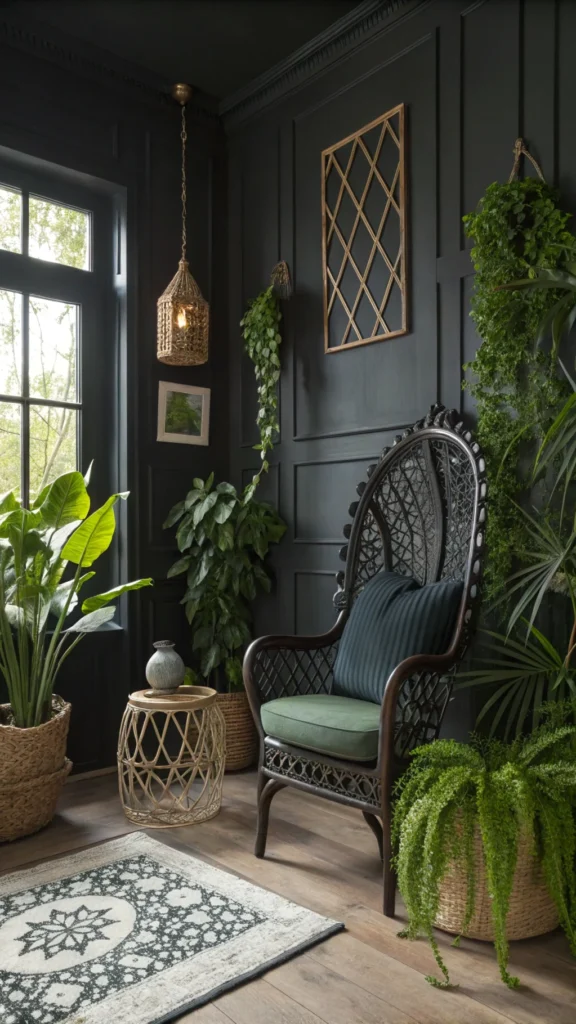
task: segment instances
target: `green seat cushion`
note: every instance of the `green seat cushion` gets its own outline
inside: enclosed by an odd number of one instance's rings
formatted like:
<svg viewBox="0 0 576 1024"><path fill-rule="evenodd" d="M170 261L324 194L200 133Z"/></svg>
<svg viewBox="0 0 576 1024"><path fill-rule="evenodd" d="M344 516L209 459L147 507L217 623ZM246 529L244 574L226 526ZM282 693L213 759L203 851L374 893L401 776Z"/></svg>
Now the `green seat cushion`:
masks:
<svg viewBox="0 0 576 1024"><path fill-rule="evenodd" d="M351 761L369 761L377 758L380 714L380 706L369 702L334 695L310 694L310 695L279 698L264 704L261 709L261 720L265 733L288 744Z"/></svg>
<svg viewBox="0 0 576 1024"><path fill-rule="evenodd" d="M461 581L447 580L421 586L412 578L386 571L379 573L368 582L356 600L344 629L334 667L333 694L381 704L387 680L391 673L404 659L417 654L437 654L446 652L450 645L462 596L463 585Z"/></svg>

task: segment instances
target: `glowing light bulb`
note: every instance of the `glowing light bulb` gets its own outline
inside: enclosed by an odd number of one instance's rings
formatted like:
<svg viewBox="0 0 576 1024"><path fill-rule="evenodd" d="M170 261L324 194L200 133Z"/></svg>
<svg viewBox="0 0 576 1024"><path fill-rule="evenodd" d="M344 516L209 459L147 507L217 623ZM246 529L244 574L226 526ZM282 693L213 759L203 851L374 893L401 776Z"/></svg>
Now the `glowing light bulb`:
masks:
<svg viewBox="0 0 576 1024"><path fill-rule="evenodd" d="M179 328L185 328L187 325L187 319L185 310L181 309L177 315L177 324Z"/></svg>

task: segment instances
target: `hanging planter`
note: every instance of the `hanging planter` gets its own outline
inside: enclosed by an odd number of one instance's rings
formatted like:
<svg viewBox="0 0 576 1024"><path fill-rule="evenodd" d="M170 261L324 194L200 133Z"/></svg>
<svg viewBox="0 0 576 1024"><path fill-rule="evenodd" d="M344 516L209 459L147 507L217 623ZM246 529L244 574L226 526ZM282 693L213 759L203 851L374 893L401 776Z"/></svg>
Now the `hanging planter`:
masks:
<svg viewBox="0 0 576 1024"><path fill-rule="evenodd" d="M552 289L526 292L505 290L516 279L536 277L541 270L562 268L576 260L576 240L566 227L570 216L559 208L557 192L545 182L541 169L519 138L514 146L514 164L508 182L490 184L475 211L464 218L465 231L474 244L471 254L475 272L471 316L482 342L472 362L463 367L471 373L465 385L475 399L478 416L477 437L486 455L490 501L487 535L489 559L485 575L485 592L490 599L502 594L512 569L513 553L526 547L525 525L518 505L528 483L519 458L524 447L541 441L567 394L566 383L559 379L555 357L535 345L542 320L557 302L559 294ZM522 156L531 161L539 177L520 180L518 174Z"/></svg>
<svg viewBox="0 0 576 1024"><path fill-rule="evenodd" d="M186 256L187 235L186 230L187 199L186 178L186 105L191 95L191 88L183 83L173 86L172 95L181 104L182 182L182 248L178 271L158 301L157 356L159 361L169 365L199 365L208 361L209 317L209 305L203 297L199 287L189 271Z"/></svg>

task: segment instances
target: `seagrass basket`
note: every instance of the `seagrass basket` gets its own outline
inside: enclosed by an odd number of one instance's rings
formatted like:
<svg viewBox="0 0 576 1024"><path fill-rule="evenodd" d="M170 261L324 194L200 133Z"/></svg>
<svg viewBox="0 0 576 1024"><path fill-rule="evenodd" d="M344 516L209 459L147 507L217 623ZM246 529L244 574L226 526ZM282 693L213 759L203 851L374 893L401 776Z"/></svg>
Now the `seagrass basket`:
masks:
<svg viewBox="0 0 576 1024"><path fill-rule="evenodd" d="M13 840L37 831L49 823L53 816L62 786L73 765L66 757L66 747L71 708L62 698L55 696L52 703L53 715L49 721L39 726L25 729L15 727L11 722L11 705L0 705L0 841Z"/></svg>
<svg viewBox="0 0 576 1024"><path fill-rule="evenodd" d="M226 751L225 772L238 771L252 766L257 759L258 745L258 739L246 693L242 691L227 693L219 693L216 699L226 723Z"/></svg>
<svg viewBox="0 0 576 1024"><path fill-rule="evenodd" d="M558 927L559 921L557 909L545 883L540 863L534 853L529 837L524 835L519 837L517 862L506 925L506 933L509 940L525 939L548 933ZM441 885L439 907L435 923L438 928L450 933L460 934L465 912L467 893L467 882L465 868L452 862ZM488 891L481 835L477 827L474 844L476 887L475 910L469 926L463 934L467 937L487 941L493 941L492 904Z"/></svg>
<svg viewBox="0 0 576 1024"><path fill-rule="evenodd" d="M225 772L231 772L245 769L253 765L257 759L258 747L258 739L246 693L242 691L227 693L217 693L216 702L224 718L226 729ZM195 726L191 723L190 730L194 730Z"/></svg>

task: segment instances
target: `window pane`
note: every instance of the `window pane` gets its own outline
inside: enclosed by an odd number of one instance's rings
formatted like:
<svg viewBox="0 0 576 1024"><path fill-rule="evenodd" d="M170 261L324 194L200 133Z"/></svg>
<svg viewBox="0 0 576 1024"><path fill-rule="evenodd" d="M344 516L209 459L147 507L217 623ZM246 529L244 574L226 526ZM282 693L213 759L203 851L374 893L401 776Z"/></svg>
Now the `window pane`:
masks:
<svg viewBox="0 0 576 1024"><path fill-rule="evenodd" d="M0 289L0 394L21 395L22 342L22 297L19 293Z"/></svg>
<svg viewBox="0 0 576 1024"><path fill-rule="evenodd" d="M20 193L4 186L0 186L0 249L21 253L21 207L22 201Z"/></svg>
<svg viewBox="0 0 576 1024"><path fill-rule="evenodd" d="M77 384L76 379L78 306L71 304L31 296L29 300L29 392L31 396L61 401L77 401Z"/></svg>
<svg viewBox="0 0 576 1024"><path fill-rule="evenodd" d="M0 402L0 495L15 489L19 494L21 474L20 466L21 456L21 406L16 403Z"/></svg>
<svg viewBox="0 0 576 1024"><path fill-rule="evenodd" d="M37 258L86 270L90 269L89 237L90 233L90 214L65 206L30 196L29 203L29 255Z"/></svg>
<svg viewBox="0 0 576 1024"><path fill-rule="evenodd" d="M32 502L45 485L61 474L77 468L77 410L60 407L38 406L32 405L30 409L29 433L30 437L30 502Z"/></svg>

